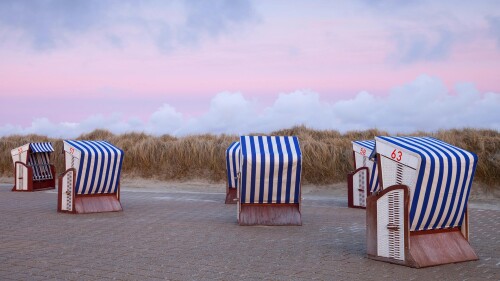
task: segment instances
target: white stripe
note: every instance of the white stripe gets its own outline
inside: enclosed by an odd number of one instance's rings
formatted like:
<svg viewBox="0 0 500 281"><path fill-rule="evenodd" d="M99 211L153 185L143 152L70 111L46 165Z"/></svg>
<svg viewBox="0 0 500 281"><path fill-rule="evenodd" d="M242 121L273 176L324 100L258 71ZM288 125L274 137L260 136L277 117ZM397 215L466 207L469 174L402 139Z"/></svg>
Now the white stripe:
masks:
<svg viewBox="0 0 500 281"><path fill-rule="evenodd" d="M289 158L288 154L286 150L286 144L284 140L284 137L279 137L279 140L281 144L283 156L283 166L282 181L282 185L281 194L279 195L281 198L281 203L285 203L286 197L286 190L287 184L288 178L287 180L288 162L288 158Z"/></svg>

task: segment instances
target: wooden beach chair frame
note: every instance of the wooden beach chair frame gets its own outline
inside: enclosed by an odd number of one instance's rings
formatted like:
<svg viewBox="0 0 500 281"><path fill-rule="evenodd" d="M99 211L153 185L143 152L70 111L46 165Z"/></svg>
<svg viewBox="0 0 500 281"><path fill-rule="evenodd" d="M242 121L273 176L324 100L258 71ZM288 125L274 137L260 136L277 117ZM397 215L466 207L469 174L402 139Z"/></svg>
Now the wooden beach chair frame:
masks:
<svg viewBox="0 0 500 281"><path fill-rule="evenodd" d="M458 220L461 224L446 225L441 223L441 213L429 213L431 204L427 197L415 197L416 200L427 200L426 207L416 211L414 215L420 217L415 226L411 229L410 222L411 195L411 187L424 178L433 188L439 186L424 172L420 162L416 163L417 156L411 161L404 162L400 155L413 153L398 146L385 143L377 142L377 156L379 179L382 189L367 197L366 221L367 229L367 256L372 259L418 268L468 261L478 260L478 256L469 243L469 223L466 196L463 202L462 217L457 213ZM433 138L422 138L417 140L421 146L432 144L436 144L444 148L439 155L445 155L446 150L458 149ZM467 152L471 160L472 174L461 176L464 187L472 183L477 158L474 153ZM440 201L441 205L449 199L437 193L433 199ZM388 150L395 147L396 157L388 156ZM448 206L454 210L460 210L459 206L452 205L455 201L451 200ZM431 194L435 190L420 188L426 194ZM428 226L422 227L423 221L430 222ZM463 196L467 190L461 190ZM464 167L465 173L470 173ZM439 149L435 149L437 155ZM405 140L409 142L414 139ZM436 223L440 227L435 227ZM453 192L457 193L456 188Z"/></svg>
<svg viewBox="0 0 500 281"><path fill-rule="evenodd" d="M114 212L123 210L120 200L120 172L123 161L123 151L107 142L99 142L100 145L104 145L113 149L115 153L122 152L115 160L115 165L120 165L113 171L117 173L115 186L110 186L111 192L90 192L86 193L78 192L76 184L77 180L79 166L81 165L74 141L65 141L65 147L63 150L65 161L66 171L59 176L58 183L58 204L57 208L58 212L78 214L87 213ZM95 146L97 142L90 142ZM112 173L108 169L105 173ZM98 177L94 174L91 174L92 177Z"/></svg>
<svg viewBox="0 0 500 281"><path fill-rule="evenodd" d="M296 187L298 187L298 191L294 193L293 202L264 202L266 203L260 202L243 202L242 198L243 178L241 168L240 173L238 178L239 182L238 190L237 213L237 218L239 225L257 225L280 226L298 226L302 225L301 206L302 198L301 194L302 186L301 180L302 164L302 157L297 137L255 136L252 138L267 138L277 140L280 138L290 138L285 141L294 142L294 147L297 149L295 154L297 163L296 164L298 183L295 181ZM242 162L246 161L243 155L244 148L242 146L241 167L245 166ZM240 140L241 146L245 145L244 136L242 136ZM264 189L268 192L268 186L265 185ZM284 187L282 186L282 192L286 192ZM291 191L292 186L290 186Z"/></svg>
<svg viewBox="0 0 500 281"><path fill-rule="evenodd" d="M14 149L10 152L14 163L13 175L14 173L14 185L11 191L22 192L29 192L52 189L55 189L56 170L54 165L50 163L50 157L53 150L51 143L29 143ZM40 152L47 155L39 155L40 157L35 156L35 154L40 154ZM43 163L38 163L37 161L41 161Z"/></svg>

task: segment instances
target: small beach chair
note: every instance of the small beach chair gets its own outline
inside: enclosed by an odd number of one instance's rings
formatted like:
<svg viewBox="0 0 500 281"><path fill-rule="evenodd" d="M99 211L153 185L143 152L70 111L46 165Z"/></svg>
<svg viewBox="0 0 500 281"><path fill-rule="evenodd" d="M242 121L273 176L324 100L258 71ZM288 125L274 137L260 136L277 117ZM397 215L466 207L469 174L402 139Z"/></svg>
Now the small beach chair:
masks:
<svg viewBox="0 0 500 281"><path fill-rule="evenodd" d="M51 154L54 150L50 142L40 142L38 143L29 143L11 150L11 154L14 165L14 174L15 182L12 191L34 191L46 189L55 189L55 166L50 163L50 158Z"/></svg>
<svg viewBox="0 0 500 281"><path fill-rule="evenodd" d="M238 189L237 219L240 225L301 225L301 186L302 156L298 138L294 136L243 136L240 138L241 152L240 175Z"/></svg>
<svg viewBox="0 0 500 281"><path fill-rule="evenodd" d="M348 207L355 208L366 208L366 197L377 191L379 186L378 181L377 163L375 159L370 159L375 146L375 140L366 140L362 141L352 141L353 149L354 171L348 174Z"/></svg>
<svg viewBox="0 0 500 281"><path fill-rule="evenodd" d="M122 150L105 141L81 141L65 140L63 149L66 171L59 177L58 200L58 212L81 213L88 213L118 211L122 211L122 207L120 201L120 176L124 154Z"/></svg>

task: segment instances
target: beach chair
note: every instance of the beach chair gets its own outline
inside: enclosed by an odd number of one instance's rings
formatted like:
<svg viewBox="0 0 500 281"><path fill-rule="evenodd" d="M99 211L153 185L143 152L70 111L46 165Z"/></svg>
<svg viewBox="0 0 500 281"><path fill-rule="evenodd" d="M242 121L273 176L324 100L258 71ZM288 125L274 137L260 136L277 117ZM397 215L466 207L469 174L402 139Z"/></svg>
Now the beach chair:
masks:
<svg viewBox="0 0 500 281"><path fill-rule="evenodd" d="M65 140L63 149L66 171L59 177L58 202L58 212L81 213L88 213L118 211L122 211L122 207L120 201L120 176L123 159L124 154L122 150L105 141L81 141Z"/></svg>
<svg viewBox="0 0 500 281"><path fill-rule="evenodd" d="M226 151L226 170L227 178L226 193L226 197L225 204L236 204L237 198L238 175L239 171L240 155L240 142L232 142Z"/></svg>
<svg viewBox="0 0 500 281"><path fill-rule="evenodd" d="M477 155L434 138L426 137L375 137L379 174L379 179L382 189L367 198L367 253L370 258L418 268L443 264L474 260L479 259L468 242L469 236L469 226L467 204L477 162Z"/></svg>
<svg viewBox="0 0 500 281"><path fill-rule="evenodd" d="M240 141L241 148L240 155L240 173L238 189L237 218L240 225L301 225L301 180L302 158L298 137L278 136L241 136Z"/></svg>
<svg viewBox="0 0 500 281"><path fill-rule="evenodd" d="M39 143L29 143L11 150L11 154L14 165L14 176L15 182L12 191L34 191L46 189L55 189L55 167L50 162L50 158L51 154L54 150L50 142L41 142Z"/></svg>
<svg viewBox="0 0 500 281"><path fill-rule="evenodd" d="M379 189L378 178L377 163L375 159L370 158L375 146L375 140L366 140L364 141L353 141L352 143L353 147L354 171L348 174L348 207L355 208L366 208L366 197Z"/></svg>

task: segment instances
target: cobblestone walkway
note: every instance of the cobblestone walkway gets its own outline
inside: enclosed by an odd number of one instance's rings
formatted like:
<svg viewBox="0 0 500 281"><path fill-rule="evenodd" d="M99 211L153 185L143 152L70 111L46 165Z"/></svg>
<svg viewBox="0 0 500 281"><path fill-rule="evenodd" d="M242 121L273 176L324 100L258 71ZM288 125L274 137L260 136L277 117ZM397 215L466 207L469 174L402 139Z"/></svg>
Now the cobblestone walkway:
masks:
<svg viewBox="0 0 500 281"><path fill-rule="evenodd" d="M303 203L303 226L285 227L239 227L236 222L236 206L223 204L225 194L219 193L178 192L157 190L151 191L124 188L122 192L123 212L76 215L56 213L56 191L28 193L10 192L10 185L0 185L0 280L232 280L482 280L500 280L500 204L486 207L480 204L471 204L471 244L481 258L477 261L419 269L414 269L371 260L365 257L365 210L347 208L346 199L342 197L331 197L305 196Z"/></svg>

